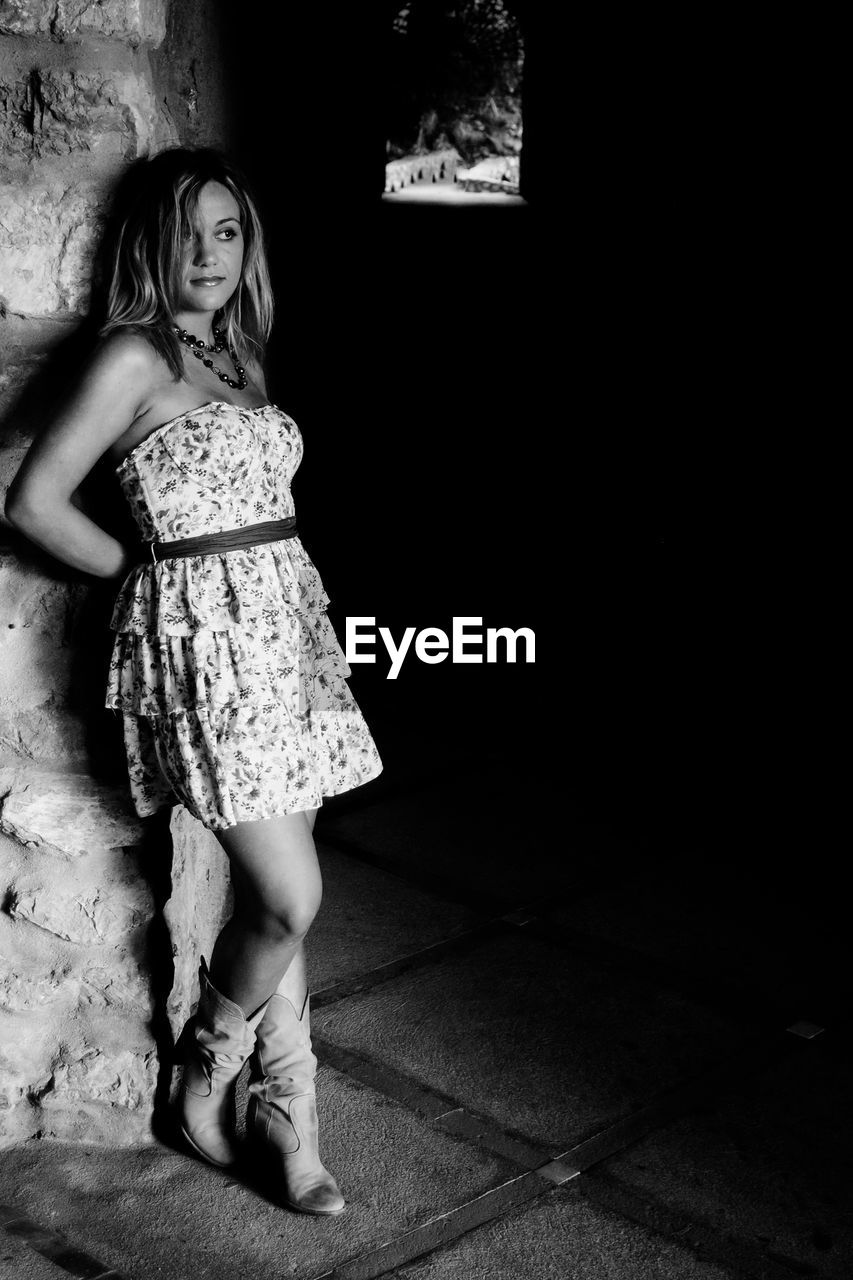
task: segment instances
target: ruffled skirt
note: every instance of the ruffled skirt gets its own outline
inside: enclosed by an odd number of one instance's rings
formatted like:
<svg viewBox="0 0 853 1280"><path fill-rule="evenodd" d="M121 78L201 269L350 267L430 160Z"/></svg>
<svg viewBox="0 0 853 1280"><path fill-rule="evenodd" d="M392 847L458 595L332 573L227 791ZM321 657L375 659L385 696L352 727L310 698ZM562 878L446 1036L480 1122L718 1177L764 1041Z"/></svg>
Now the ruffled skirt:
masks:
<svg viewBox="0 0 853 1280"><path fill-rule="evenodd" d="M351 672L327 616L328 599L318 574L297 538L218 556L185 558L137 568L124 583L113 614L115 641L105 704L123 714L131 795L142 817L177 799L209 829L222 830L237 823L318 808L324 797L347 791L376 776L383 768L376 746L346 682Z"/></svg>

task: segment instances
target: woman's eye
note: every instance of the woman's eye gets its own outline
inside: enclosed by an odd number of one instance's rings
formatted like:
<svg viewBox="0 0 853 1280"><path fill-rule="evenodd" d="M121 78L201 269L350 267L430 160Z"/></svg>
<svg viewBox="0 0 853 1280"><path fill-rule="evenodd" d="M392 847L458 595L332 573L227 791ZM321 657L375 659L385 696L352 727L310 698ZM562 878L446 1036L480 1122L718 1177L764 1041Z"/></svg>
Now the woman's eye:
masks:
<svg viewBox="0 0 853 1280"><path fill-rule="evenodd" d="M228 240L234 239L238 234L236 230L232 228L226 228L220 233L219 233L221 237L224 237Z"/></svg>

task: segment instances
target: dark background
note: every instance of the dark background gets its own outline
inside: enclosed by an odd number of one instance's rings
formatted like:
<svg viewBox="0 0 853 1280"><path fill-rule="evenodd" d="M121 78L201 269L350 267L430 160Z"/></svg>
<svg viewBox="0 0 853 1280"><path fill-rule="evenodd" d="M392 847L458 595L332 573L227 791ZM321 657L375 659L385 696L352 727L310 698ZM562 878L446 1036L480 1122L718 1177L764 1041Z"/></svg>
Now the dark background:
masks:
<svg viewBox="0 0 853 1280"><path fill-rule="evenodd" d="M799 34L707 12L572 17L560 31L545 6L525 5L523 209L413 207L381 201L388 95L393 91L384 15L272 12L261 40L234 24L232 81L242 163L258 189L269 226L279 319L269 361L273 397L301 423L307 452L294 489L303 537L325 580L340 636L346 615L372 615L399 635L406 626L449 626L453 614L483 616L485 626L533 627L539 640L536 666L424 666L411 656L396 683L384 680L388 660L355 668L351 685L376 733L391 779L404 762L470 746L470 768L456 766L460 804L508 818L505 840L554 865L572 859L572 832L596 822L630 833L647 860L697 856L697 892L708 875L766 920L777 902L801 903L813 920L835 911L846 876L830 820L837 775L832 709L838 677L837 544L823 530L825 480L810 448L825 408L821 370L839 341L817 294L825 261L804 106L806 50L791 54Z"/></svg>

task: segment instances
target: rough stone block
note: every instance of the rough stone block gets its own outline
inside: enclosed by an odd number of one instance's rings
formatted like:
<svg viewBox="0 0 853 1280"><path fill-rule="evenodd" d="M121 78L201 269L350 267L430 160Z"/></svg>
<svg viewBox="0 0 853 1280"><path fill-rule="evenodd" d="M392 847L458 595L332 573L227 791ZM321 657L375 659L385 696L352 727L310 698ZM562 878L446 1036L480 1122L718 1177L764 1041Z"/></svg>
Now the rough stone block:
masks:
<svg viewBox="0 0 853 1280"><path fill-rule="evenodd" d="M0 425L0 518L2 518L2 500L15 469L15 460L20 461L32 435L32 423L26 423L18 413L12 421L8 416L55 347L71 338L79 322L76 317L45 317L32 319L15 314L0 296L0 420L4 419Z"/></svg>
<svg viewBox="0 0 853 1280"><path fill-rule="evenodd" d="M56 0L4 0L0 14L0 34L11 35L45 35L50 33L52 17L56 9Z"/></svg>
<svg viewBox="0 0 853 1280"><path fill-rule="evenodd" d="M76 1060L59 1062L55 1067L50 1088L39 1098L44 1109L54 1111L78 1103L100 1102L130 1110L137 1110L151 1100L156 1083L156 1062L153 1050L141 1057L131 1050L106 1053L98 1048L89 1048Z"/></svg>
<svg viewBox="0 0 853 1280"><path fill-rule="evenodd" d="M166 0L58 0L55 28L64 35L97 34L123 40L132 45L143 43L156 47L164 39L166 27Z"/></svg>
<svg viewBox="0 0 853 1280"><path fill-rule="evenodd" d="M78 954L77 950L52 935L14 921L8 913L6 897L8 888L27 871L29 853L12 839L0 834L0 963L9 973L26 974L46 974L52 971L66 968L70 957Z"/></svg>
<svg viewBox="0 0 853 1280"><path fill-rule="evenodd" d="M0 858L5 874L0 887L3 909L0 915L0 1146L38 1134L110 1142L147 1141L157 1066L156 1047L150 1030L156 995L150 967L146 927L152 915L152 902L134 855L106 850L68 864L57 878L55 855L0 837ZM40 893L31 888L37 877Z"/></svg>
<svg viewBox="0 0 853 1280"><path fill-rule="evenodd" d="M150 1139L150 1119L157 1077L157 1058L153 1046L120 1048L110 1044L96 1046L71 1033L71 1042L57 1040L53 1029L40 1024L32 1017L17 1016L13 1040L9 1029L0 1024L0 1148L34 1135L71 1140L100 1140L121 1146Z"/></svg>
<svg viewBox="0 0 853 1280"><path fill-rule="evenodd" d="M74 1000L79 990L79 982L69 977L68 968L58 968L43 972L36 971L27 973L15 972L11 958L0 952L0 1008L10 1012L25 1012L42 1009L49 1005L64 1004Z"/></svg>
<svg viewBox="0 0 853 1280"><path fill-rule="evenodd" d="M79 1002L81 983L77 968L81 954L80 949L52 934L15 920L5 910L0 913L0 1013L37 1013L40 1023L56 1027ZM27 852L1 836L0 861L4 873L0 888L5 903L6 888L20 875L28 857ZM86 962L93 967L97 953L86 955ZM0 1036L5 1025L0 1017Z"/></svg>
<svg viewBox="0 0 853 1280"><path fill-rule="evenodd" d="M10 708L38 706L51 696L55 699L67 689L69 678L69 653L65 647L72 631L75 615L83 601L85 588L47 579L36 568L25 564L12 554L0 555L0 576L3 586L0 620L0 705Z"/></svg>
<svg viewBox="0 0 853 1280"><path fill-rule="evenodd" d="M6 163L89 151L96 158L134 159L150 144L151 130L157 112L147 84L137 76L75 70L33 68L26 78L0 85L0 103L4 108L0 121L0 147Z"/></svg>
<svg viewBox="0 0 853 1280"><path fill-rule="evenodd" d="M0 1011L0 1116L49 1086L51 1076L58 1051L55 1023L28 1012Z"/></svg>
<svg viewBox="0 0 853 1280"><path fill-rule="evenodd" d="M77 858L99 851L135 846L142 842L144 831L143 825L132 810L125 789L106 785L85 774L53 771L28 765L0 767L0 830L25 845L71 858Z"/></svg>
<svg viewBox="0 0 853 1280"><path fill-rule="evenodd" d="M96 34L121 40L133 46L144 43L157 47L165 36L166 16L166 0L5 0L0 15L0 34L32 36L46 34L59 41L90 34Z"/></svg>
<svg viewBox="0 0 853 1280"><path fill-rule="evenodd" d="M111 637L108 625L112 599L111 590L61 577L66 572L16 534L7 533L8 547L0 549L0 757L10 755L64 762L70 767L86 768L93 753L106 764L113 778L111 762L121 758L121 723L102 707ZM25 450L18 437L7 450L0 450L0 502ZM0 798L9 791L6 776Z"/></svg>
<svg viewBox="0 0 853 1280"><path fill-rule="evenodd" d="M109 967L85 963L76 990L79 994L79 1004L99 1009L126 1008L133 1006L145 1015L146 1020L151 1014L154 998L151 975L147 968L127 955L122 953L110 957Z"/></svg>
<svg viewBox="0 0 853 1280"><path fill-rule="evenodd" d="M151 896L147 886L137 880L111 884L103 889L93 888L77 889L53 882L45 875L32 874L23 878L10 888L7 895L6 910L13 919L26 921L67 941L87 946L98 945L114 945L148 920L152 911Z"/></svg>
<svg viewBox="0 0 853 1280"><path fill-rule="evenodd" d="M4 266L0 289L10 309L24 314L43 315L61 311L85 310L89 300L92 260L103 225L102 195L91 185L74 184L63 178L41 175L27 183L0 181L0 257Z"/></svg>
<svg viewBox="0 0 853 1280"><path fill-rule="evenodd" d="M64 760L71 764L77 764L86 759L90 735L83 719L57 706L54 699L48 698L43 706L19 711L4 708L0 701L0 750L9 750L31 760L41 759Z"/></svg>

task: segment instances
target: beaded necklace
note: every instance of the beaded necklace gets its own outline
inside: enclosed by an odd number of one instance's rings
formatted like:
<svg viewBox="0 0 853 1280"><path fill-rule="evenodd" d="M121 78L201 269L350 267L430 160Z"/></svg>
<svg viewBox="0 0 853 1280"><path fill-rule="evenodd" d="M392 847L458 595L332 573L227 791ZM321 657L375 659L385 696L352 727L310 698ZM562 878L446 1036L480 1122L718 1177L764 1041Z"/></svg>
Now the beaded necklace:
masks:
<svg viewBox="0 0 853 1280"><path fill-rule="evenodd" d="M180 341L190 348L194 356L202 361L204 365L212 370L219 378L231 388L241 390L245 388L248 381L244 367L239 362L233 348L227 348L233 362L237 376L237 380L232 379L229 375L221 371L204 353L208 351L215 355L220 353L225 347L225 341L221 330L213 328L214 345L208 346L205 342L177 326L173 326L174 331Z"/></svg>

